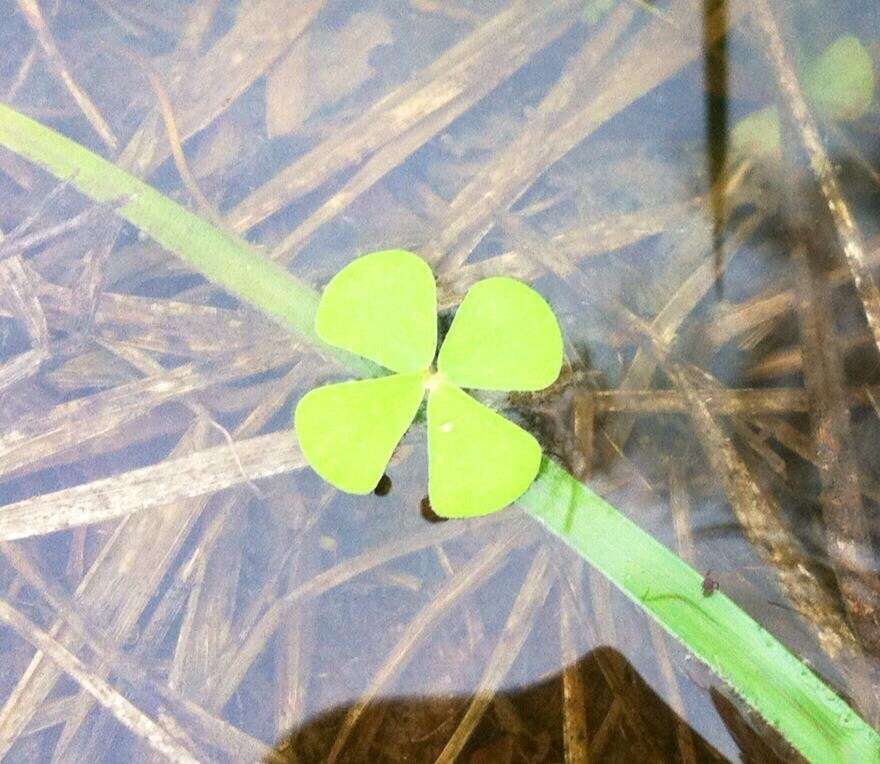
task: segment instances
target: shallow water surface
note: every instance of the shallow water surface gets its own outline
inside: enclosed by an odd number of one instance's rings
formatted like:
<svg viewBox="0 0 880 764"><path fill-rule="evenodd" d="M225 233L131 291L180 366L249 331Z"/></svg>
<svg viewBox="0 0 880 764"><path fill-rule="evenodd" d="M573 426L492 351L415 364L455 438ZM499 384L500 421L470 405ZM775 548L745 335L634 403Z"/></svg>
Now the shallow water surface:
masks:
<svg viewBox="0 0 880 764"><path fill-rule="evenodd" d="M0 100L110 159L204 217L248 240L316 289L359 253L388 248L413 249L434 266L445 324L472 283L500 273L527 280L549 300L562 324L567 359L559 382L542 392L487 400L535 434L547 453L706 576L700 597L726 593L876 725L880 668L880 349L880 295L873 283L880 256L880 115L852 45L880 72L880 12L873 3L759 2L524 0L200 0L164 2L1 0ZM289 432L292 408L309 388L345 377L345 370L204 280L142 234L12 153L0 148L0 605L24 619L21 629L0 628L0 757L5 761L137 761L155 758L155 733L198 760L555 762L796 760L797 756L720 681L577 556L516 506L486 519L441 522L426 505L425 435L416 424L398 447L380 491L364 497L339 494L302 465ZM2 511L31 507L36 524L11 533ZM61 652L34 652L37 633L48 633ZM88 690L106 681L109 700L102 707ZM129 726L118 721L125 702L135 707ZM845 39L847 55L821 57ZM142 483L127 473L149 466Z"/></svg>

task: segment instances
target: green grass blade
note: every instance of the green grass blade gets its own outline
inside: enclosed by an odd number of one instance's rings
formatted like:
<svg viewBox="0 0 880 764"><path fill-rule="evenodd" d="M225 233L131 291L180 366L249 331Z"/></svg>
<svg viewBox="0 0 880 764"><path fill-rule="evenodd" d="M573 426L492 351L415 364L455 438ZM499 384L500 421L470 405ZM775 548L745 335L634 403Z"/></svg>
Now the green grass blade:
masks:
<svg viewBox="0 0 880 764"><path fill-rule="evenodd" d="M0 102L0 144L39 165L59 179L66 180L85 195L98 202L115 202L126 200L116 211L119 215L213 282L336 357L361 376L376 376L381 372L377 366L323 343L315 333L315 317L318 305L318 294L278 265L265 259L244 240L228 235L125 171L82 146Z"/></svg>
<svg viewBox="0 0 880 764"><path fill-rule="evenodd" d="M806 667L722 593L702 598L700 575L556 464L544 457L537 480L518 503L611 580L728 683L810 761L880 762L880 737ZM117 213L229 292L247 301L325 350L313 331L318 295L282 269L263 260L245 242L229 237L140 181L76 143L0 103L0 144L41 166L60 179L70 179L72 185L97 202L132 197ZM374 366L348 354L339 357L354 375L373 376L380 371Z"/></svg>
<svg viewBox="0 0 880 764"><path fill-rule="evenodd" d="M708 597L702 595L702 577L669 550L551 460L545 457L537 481L518 503L619 587L631 600L654 617L671 634L730 685L738 694L812 762L880 762L880 737L796 657L720 591Z"/></svg>

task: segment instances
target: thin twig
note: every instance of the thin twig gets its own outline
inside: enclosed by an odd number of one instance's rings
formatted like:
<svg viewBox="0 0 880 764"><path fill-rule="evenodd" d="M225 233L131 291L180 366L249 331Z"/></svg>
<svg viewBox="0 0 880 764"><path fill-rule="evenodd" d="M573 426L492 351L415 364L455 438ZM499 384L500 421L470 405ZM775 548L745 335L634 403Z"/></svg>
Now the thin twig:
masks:
<svg viewBox="0 0 880 764"><path fill-rule="evenodd" d="M9 540L37 536L126 516L133 512L164 507L171 503L206 495L245 482L301 469L305 464L291 433L284 431L240 442L234 455L225 444L151 466L5 506L0 514L0 538Z"/></svg>
<svg viewBox="0 0 880 764"><path fill-rule="evenodd" d="M816 122L808 106L789 56L774 14L767 0L755 0L752 7L752 16L765 44L766 51L777 75L782 99L792 118L800 144L823 195L840 244L848 264L876 345L880 350L880 289L868 265L863 237L840 188L833 165L822 142Z"/></svg>
<svg viewBox="0 0 880 764"><path fill-rule="evenodd" d="M814 272L815 266L809 262L805 244L796 243L792 255L797 281L797 308L804 359L803 372L811 400L810 415L814 431L819 472L823 487L821 500L828 541L828 553L850 622L865 647L876 655L880 655L880 581L876 573L870 528L862 499L848 403L845 395L843 362L837 347L833 312L822 274Z"/></svg>
<svg viewBox="0 0 880 764"><path fill-rule="evenodd" d="M567 590L563 590L560 599L559 627L560 633L561 657L564 664L561 677L563 694L563 738L566 764L586 764L589 760L590 741L587 724L587 691L584 683L581 664L578 653L579 644L576 636L574 606L571 600L571 595Z"/></svg>
<svg viewBox="0 0 880 764"><path fill-rule="evenodd" d="M488 661L465 714L436 760L437 764L450 764L457 761L461 752L482 718L496 692L500 683L507 674L518 656L530 632L535 617L542 606L550 590L554 573L549 563L551 558L551 546L542 546L534 558L508 616L507 621Z"/></svg>
<svg viewBox="0 0 880 764"><path fill-rule="evenodd" d="M162 117L175 166L187 190L195 201L202 212L213 222L221 227L226 227L222 216L213 203L205 196L191 171L185 155L172 104L167 92L158 74L147 66L146 73L155 94L160 113Z"/></svg>
<svg viewBox="0 0 880 764"><path fill-rule="evenodd" d="M757 416L769 414L804 413L810 411L810 401L808 392L800 388L725 388L705 391L705 401L714 415L729 416ZM685 413L689 411L687 399L678 390L670 389L625 390L613 389L589 392L597 414L613 412L648 415L654 414ZM850 406L866 406L870 401L870 395L880 395L880 386L863 386L848 390L847 401Z"/></svg>
<svg viewBox="0 0 880 764"><path fill-rule="evenodd" d="M19 91L26 81L36 59L37 55L37 45L33 44L21 64L15 77L6 92L4 98L6 102L12 103Z"/></svg>
<svg viewBox="0 0 880 764"><path fill-rule="evenodd" d="M80 108L86 118L110 150L116 152L118 142L112 130L90 98L77 83L69 72L63 56L57 46L50 30L44 19L36 0L17 0L18 6L27 22L34 32L38 43L50 67Z"/></svg>
<svg viewBox="0 0 880 764"><path fill-rule="evenodd" d="M38 627L5 601L0 600L0 620L52 660L88 692L123 725L170 761L186 764L197 764L198 760L164 729L120 694L104 680L89 671L87 666L47 633Z"/></svg>

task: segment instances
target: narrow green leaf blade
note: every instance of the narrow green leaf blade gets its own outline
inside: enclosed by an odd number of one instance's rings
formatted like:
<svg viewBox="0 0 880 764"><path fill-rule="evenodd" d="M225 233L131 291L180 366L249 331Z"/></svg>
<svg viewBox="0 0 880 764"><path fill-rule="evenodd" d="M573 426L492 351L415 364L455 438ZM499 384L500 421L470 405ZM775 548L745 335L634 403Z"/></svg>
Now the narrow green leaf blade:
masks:
<svg viewBox="0 0 880 764"><path fill-rule="evenodd" d="M880 737L839 698L817 676L721 591L707 597L702 595L702 577L668 549L550 459L544 457L538 478L517 503L586 559L732 687L755 710L790 741L809 762L880 762Z"/></svg>
<svg viewBox="0 0 880 764"><path fill-rule="evenodd" d="M479 516L502 509L520 496L535 478L541 461L541 449L534 437L518 426L492 411L453 385L443 383L429 392L427 411L429 468L429 495L432 508L439 516L460 518Z"/></svg>
<svg viewBox="0 0 880 764"><path fill-rule="evenodd" d="M520 281L505 277L495 277L481 280L470 289L459 307L439 354L438 367L450 381L461 387L485 390L524 391L543 389L555 381L561 368L563 351L561 332L553 311L539 293Z"/></svg>
<svg viewBox="0 0 880 764"><path fill-rule="evenodd" d="M242 239L225 233L119 167L48 127L0 103L0 144L40 165L61 180L68 180L70 184L95 201L116 203L115 212L213 282L223 287L238 298L248 302L291 330L318 344L314 325L319 296L309 287L277 264L266 259ZM379 370L375 365L332 349L333 355L361 375L375 376Z"/></svg>
<svg viewBox="0 0 880 764"><path fill-rule="evenodd" d="M361 256L342 269L327 285L319 305L316 322L317 334L326 342L374 361L396 372L407 373L426 369L433 362L437 335L437 318L436 287L433 274L426 262L413 253L402 250L386 250Z"/></svg>
<svg viewBox="0 0 880 764"><path fill-rule="evenodd" d="M300 447L310 466L327 482L344 491L357 494L367 494L373 490L381 477L397 444L413 421L424 394L422 374L388 376L376 379L340 383L317 388L306 394L295 408L294 425Z"/></svg>

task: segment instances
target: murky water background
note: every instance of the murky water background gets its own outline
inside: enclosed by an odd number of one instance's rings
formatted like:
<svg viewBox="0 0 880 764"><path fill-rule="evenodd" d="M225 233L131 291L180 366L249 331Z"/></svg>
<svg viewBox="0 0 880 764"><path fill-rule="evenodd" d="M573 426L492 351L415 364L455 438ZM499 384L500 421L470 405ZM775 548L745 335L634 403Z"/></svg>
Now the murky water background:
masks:
<svg viewBox="0 0 880 764"><path fill-rule="evenodd" d="M857 230L850 241L804 154L811 124L791 118L791 81L768 54L775 29L793 71L802 73L835 39L855 34L878 65L880 13L873 3L772 3L772 28L746 3L433 0L123 2L2 2L1 99L119 163L194 210L245 236L317 288L358 253L394 246L418 251L435 265L444 309L452 310L471 283L488 274L512 274L533 283L551 302L564 328L568 366L552 390L495 403L542 438L545 449L713 581L869 717L878 709L870 678L880 669L878 350L841 241L857 245L866 273L880 260L878 106L852 119L818 114L818 130ZM296 464L257 481L277 451L227 459L204 498L160 504L196 474L178 475L136 499L125 518L3 543L0 596L204 760L252 760L274 754L300 761L392 761L769 760L794 756L742 708L727 689L570 552L515 507L483 521L430 523L420 508L426 484L423 432L415 427L396 452L387 496L340 496ZM208 449L283 431L301 394L342 372L203 281L129 227L7 151L0 150L0 256L5 267L0 328L0 504L24 501ZM5 629L0 632L0 750L7 761L133 761L155 755L29 643ZM782 148L761 151L731 139L742 119L778 100ZM840 540L851 539L858 570L840 570ZM84 513L101 506L100 494L77 497ZM828 648L843 630L851 635L843 651Z"/></svg>

